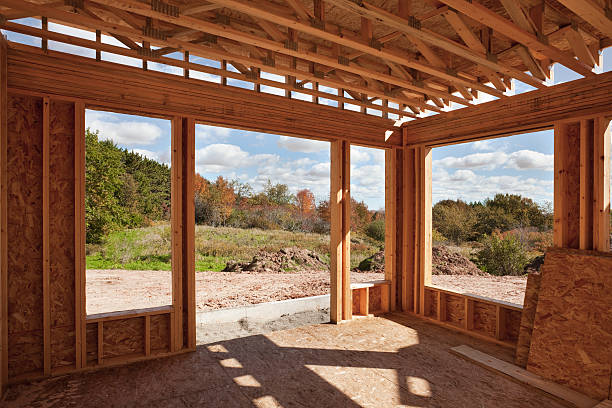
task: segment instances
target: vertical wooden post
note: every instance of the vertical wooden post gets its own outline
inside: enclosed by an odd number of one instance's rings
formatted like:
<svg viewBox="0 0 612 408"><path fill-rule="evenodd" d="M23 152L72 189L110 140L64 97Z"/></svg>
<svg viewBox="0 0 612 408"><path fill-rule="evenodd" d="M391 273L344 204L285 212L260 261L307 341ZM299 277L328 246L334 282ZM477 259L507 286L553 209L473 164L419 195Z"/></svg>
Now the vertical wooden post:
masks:
<svg viewBox="0 0 612 408"><path fill-rule="evenodd" d="M385 280L391 281L390 290L389 303L385 306L395 311L395 305L396 289L395 285L397 269L395 264L396 250L395 244L396 236L396 190L397 186L396 169L397 164L396 155L396 149L387 149L385 152Z"/></svg>
<svg viewBox="0 0 612 408"><path fill-rule="evenodd" d="M345 141L332 141L331 145L330 158L331 162L330 195L330 226L331 230L330 239L330 270L331 274L330 279L330 320L335 323L352 318L352 299L350 285L350 144Z"/></svg>
<svg viewBox="0 0 612 408"><path fill-rule="evenodd" d="M610 183L611 171L610 167L611 153L611 139L612 127L609 119L602 117L594 118L593 135L593 155L594 159L593 182L593 249L599 251L606 252L610 251L610 212L611 208Z"/></svg>
<svg viewBox="0 0 612 408"><path fill-rule="evenodd" d="M182 118L177 116L172 119L171 152L171 245L172 251L171 255L172 273L172 294L174 313L172 338L174 347L172 351L177 351L181 349L183 342L183 271L182 247L183 229L183 219L182 215L183 211L182 199L183 175L183 146L182 142L183 136L183 132L182 127L183 123Z"/></svg>
<svg viewBox="0 0 612 408"><path fill-rule="evenodd" d="M42 274L43 298L43 375L51 375L51 343L50 302L50 297L49 288L50 284L49 223L49 180L50 176L49 172L50 168L49 145L50 119L50 102L48 97L43 97L43 120L42 128L43 132L42 145L42 244L43 266Z"/></svg>
<svg viewBox="0 0 612 408"><path fill-rule="evenodd" d="M8 238L7 229L8 218L7 209L8 188L7 163L7 81L7 44L5 39L0 34L0 392L1 394L8 381L8 339L7 288L8 258L7 253L8 247L7 242Z"/></svg>
<svg viewBox="0 0 612 408"><path fill-rule="evenodd" d="M98 47L101 45L101 30L96 30L96 42ZM96 61L101 61L101 51L99 48L96 48Z"/></svg>
<svg viewBox="0 0 612 408"><path fill-rule="evenodd" d="M74 179L75 185L74 189L75 231L75 310L76 364L77 368L85 367L86 358L86 299L85 242L85 134L85 107L82 102L75 103L74 155Z"/></svg>
<svg viewBox="0 0 612 408"><path fill-rule="evenodd" d="M183 320L183 325L187 326L180 329L185 333L182 346L191 349L195 349L196 343L196 313L195 290L195 214L194 191L195 167L195 120L191 118L183 118L182 124L183 183L182 214L183 227L182 232L182 272Z"/></svg>
<svg viewBox="0 0 612 408"><path fill-rule="evenodd" d="M419 159L420 163L419 181L420 187L420 207L419 221L420 252L419 256L420 260L419 271L418 270L419 280L418 286L419 288L419 314L424 315L424 289L425 285L431 285L432 261L432 161L431 148L425 147L419 147L420 155Z"/></svg>
<svg viewBox="0 0 612 408"><path fill-rule="evenodd" d="M342 247L343 251L342 256L343 307L343 319L348 320L352 319L352 296L350 272L350 236L351 222L350 167L350 143L344 140L342 151L343 168L342 181L343 194L342 203Z"/></svg>
<svg viewBox="0 0 612 408"><path fill-rule="evenodd" d="M553 242L556 247L603 251L608 252L610 248L610 133L608 126L609 121L603 117L596 117L577 120L569 120L555 124L555 144L554 227Z"/></svg>

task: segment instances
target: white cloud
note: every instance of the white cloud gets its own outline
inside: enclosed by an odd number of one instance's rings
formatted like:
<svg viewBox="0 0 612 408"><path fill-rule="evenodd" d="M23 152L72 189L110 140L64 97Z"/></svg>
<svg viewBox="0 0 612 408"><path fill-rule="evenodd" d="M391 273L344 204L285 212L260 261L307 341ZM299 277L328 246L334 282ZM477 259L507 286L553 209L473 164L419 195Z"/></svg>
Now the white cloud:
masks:
<svg viewBox="0 0 612 408"><path fill-rule="evenodd" d="M369 162L371 158L367 151L364 148L356 146L351 146L350 156L351 162L352 163L360 163Z"/></svg>
<svg viewBox="0 0 612 408"><path fill-rule="evenodd" d="M278 146L287 150L294 152L309 153L313 153L329 149L329 142L305 139L295 138L284 136L280 136L280 137L277 143Z"/></svg>
<svg viewBox="0 0 612 408"><path fill-rule="evenodd" d="M491 151L496 149L493 146L494 141L492 140L482 140L474 142L471 145L474 150L481 151Z"/></svg>
<svg viewBox="0 0 612 408"><path fill-rule="evenodd" d="M242 167L248 163L249 153L242 150L239 146L228 144L212 144L196 151L196 166L201 173L217 173Z"/></svg>
<svg viewBox="0 0 612 408"><path fill-rule="evenodd" d="M508 157L505 167L520 170L539 170L552 171L554 166L554 154L549 155L534 151L528 150L521 150L511 153Z"/></svg>
<svg viewBox="0 0 612 408"><path fill-rule="evenodd" d="M163 131L160 127L152 123L143 121L126 121L116 122L112 115L103 112L89 111L86 117L86 126L93 131L98 130L99 134L101 140L111 140L118 144L129 147L134 146L141 146L152 145L159 141L162 136Z"/></svg>
<svg viewBox="0 0 612 408"><path fill-rule="evenodd" d="M228 128L219 127L203 125L196 125L196 138L200 141L209 143L227 140L230 137L232 129Z"/></svg>
<svg viewBox="0 0 612 408"><path fill-rule="evenodd" d="M171 159L171 153L170 149L163 151L156 152L149 150L145 149L141 149L135 148L137 149L132 149L132 151L141 155L149 159L165 164L170 165Z"/></svg>
<svg viewBox="0 0 612 408"><path fill-rule="evenodd" d="M553 170L554 159L552 154L546 154L530 150L519 150L509 154L501 151L485 153L475 153L460 157L449 156L436 160L435 164L446 168L465 169L474 169L491 170L502 167L518 170L538 170L549 171Z"/></svg>
<svg viewBox="0 0 612 408"><path fill-rule="evenodd" d="M505 153L499 152L493 152L491 153L477 153L468 155L461 157L455 157L451 156L445 157L436 161L436 164L448 168L463 168L484 169L491 170L497 167L500 163L504 163L507 157Z"/></svg>

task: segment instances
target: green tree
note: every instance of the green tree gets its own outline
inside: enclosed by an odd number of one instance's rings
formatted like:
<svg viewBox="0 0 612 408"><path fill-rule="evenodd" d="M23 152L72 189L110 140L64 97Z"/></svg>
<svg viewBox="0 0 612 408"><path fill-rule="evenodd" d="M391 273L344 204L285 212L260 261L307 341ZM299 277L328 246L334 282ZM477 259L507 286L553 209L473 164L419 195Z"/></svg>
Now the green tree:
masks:
<svg viewBox="0 0 612 408"><path fill-rule="evenodd" d="M483 239L483 248L478 252L476 262L479 267L484 271L491 274L500 276L511 275L522 275L529 260L525 246L518 238L511 234L504 235L495 234L487 236Z"/></svg>
<svg viewBox="0 0 612 408"><path fill-rule="evenodd" d="M477 222L476 214L473 207L461 200L444 200L435 204L432 210L432 220L433 228L449 240L458 245L468 240L475 238L474 229Z"/></svg>

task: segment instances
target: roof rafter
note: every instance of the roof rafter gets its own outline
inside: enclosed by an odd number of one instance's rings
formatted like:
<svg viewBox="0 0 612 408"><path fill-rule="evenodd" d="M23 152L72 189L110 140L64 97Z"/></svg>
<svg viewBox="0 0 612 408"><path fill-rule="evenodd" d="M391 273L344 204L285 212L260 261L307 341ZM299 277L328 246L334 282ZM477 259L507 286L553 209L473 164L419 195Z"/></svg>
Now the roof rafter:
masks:
<svg viewBox="0 0 612 408"><path fill-rule="evenodd" d="M545 43L529 32L522 29L512 22L494 12L482 5L475 2L471 3L464 0L438 0L486 26L490 27L499 33L525 46L533 51L541 54L551 59L584 76L590 76L595 75L592 71L590 67L575 59L571 55Z"/></svg>
<svg viewBox="0 0 612 408"><path fill-rule="evenodd" d="M418 28L418 23L395 15L387 11L360 0L360 5L350 0L327 0L338 6L362 16L366 16L375 19L388 26L404 32L406 35L418 38L425 42L438 47L466 59L499 72L518 79L535 87L544 87L543 82L514 68L505 66L480 54L476 53L470 49L452 40L431 31Z"/></svg>
<svg viewBox="0 0 612 408"><path fill-rule="evenodd" d="M592 0L557 0L562 4L576 14L609 37L612 38L612 21L606 14L605 10Z"/></svg>
<svg viewBox="0 0 612 408"><path fill-rule="evenodd" d="M270 11L263 7L237 0L211 0L227 7L254 17L265 19L274 23L293 28L301 32L312 35L384 60L388 60L423 72L450 82L464 85L498 97L503 97L503 93L482 84L465 80L443 70L438 69L429 65L410 59L405 56L405 52L398 52L383 48L375 48L365 41L350 37L343 32L337 34L291 18L288 18L277 13ZM514 74L531 77L517 70ZM373 16L365 16L371 18ZM542 83L535 82L540 85Z"/></svg>
<svg viewBox="0 0 612 408"><path fill-rule="evenodd" d="M358 75L364 75L374 79L393 84L415 91L448 99L463 105L469 105L469 102L463 99L424 85L420 86L408 81L393 76L362 68L352 63L345 64L339 60L312 51L302 50L295 50L283 43L263 38L236 30L226 26L187 16L179 18L166 15L151 9L146 4L131 0L123 0L118 3L114 0L89 0L95 3L105 4L111 7L119 7L130 12L172 23L234 40L240 42L249 44L281 54L299 58ZM473 85L470 81L458 80L470 87ZM453 79L453 75L445 74Z"/></svg>

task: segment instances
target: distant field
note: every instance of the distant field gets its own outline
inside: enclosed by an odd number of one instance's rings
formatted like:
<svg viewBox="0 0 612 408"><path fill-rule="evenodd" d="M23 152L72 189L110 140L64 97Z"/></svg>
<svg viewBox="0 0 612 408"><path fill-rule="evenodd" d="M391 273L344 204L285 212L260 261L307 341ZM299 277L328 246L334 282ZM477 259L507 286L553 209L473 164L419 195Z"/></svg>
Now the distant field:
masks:
<svg viewBox="0 0 612 408"><path fill-rule="evenodd" d="M229 260L244 262L249 261L260 250L275 252L286 247L299 247L316 252L324 262L329 263L329 235L278 230L243 229L224 227L196 226L195 248L196 252L196 271L221 271ZM170 248L171 240L169 223L155 226L114 232L107 237L102 244L87 246L87 269L167 270L171 270L171 261ZM352 233L351 240L351 266L356 267L360 261L377 252L382 248L383 244L363 235Z"/></svg>

